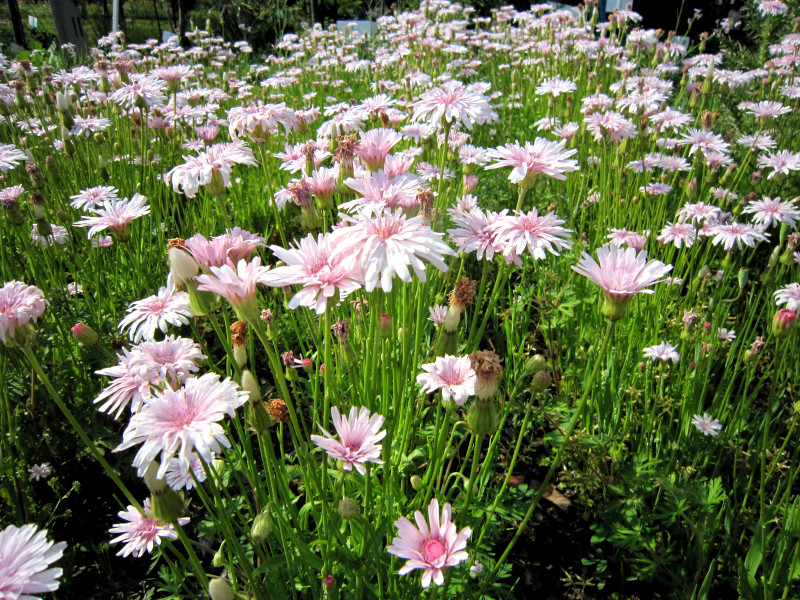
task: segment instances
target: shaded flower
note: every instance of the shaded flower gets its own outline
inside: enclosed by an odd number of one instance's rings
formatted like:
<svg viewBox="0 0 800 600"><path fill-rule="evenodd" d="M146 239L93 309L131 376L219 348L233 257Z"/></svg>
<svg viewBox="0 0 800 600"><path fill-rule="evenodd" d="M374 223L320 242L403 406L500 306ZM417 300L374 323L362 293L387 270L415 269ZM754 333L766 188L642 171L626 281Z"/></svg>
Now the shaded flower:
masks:
<svg viewBox="0 0 800 600"><path fill-rule="evenodd" d="M716 436L722 428L722 426L720 422L707 413L704 413L702 416L698 414L693 416L691 423L693 425L706 436Z"/></svg>
<svg viewBox="0 0 800 600"><path fill-rule="evenodd" d="M27 338L23 330L31 321L35 322L43 313L47 303L41 290L35 286L31 286L19 281L11 281L5 283L0 290L0 340L7 346L14 346L31 341L26 339L14 339L18 337Z"/></svg>
<svg viewBox="0 0 800 600"><path fill-rule="evenodd" d="M46 531L37 531L36 525L28 524L21 527L10 525L0 532L0 598L7 600L39 600L39 594L56 591L61 583L57 580L62 574L62 568L48 568L54 562L61 558L66 547L66 542L53 543L47 540Z"/></svg>
<svg viewBox="0 0 800 600"><path fill-rule="evenodd" d="M218 294L228 300L241 320L250 322L257 318L260 313L256 296L256 285L268 271L270 267L262 267L260 263L260 257L256 256L249 263L244 259L239 260L235 270L230 265L226 264L219 267L209 267L211 274L202 274L196 277L196 281L200 284L197 289L201 291L208 291Z"/></svg>
<svg viewBox="0 0 800 600"><path fill-rule="evenodd" d="M31 480L39 481L42 479L47 479L52 473L52 468L49 463L42 463L42 464L34 466L28 469L29 476Z"/></svg>
<svg viewBox="0 0 800 600"><path fill-rule="evenodd" d="M121 534L110 541L111 544L124 542L124 546L116 555L124 557L131 555L135 557L141 557L145 552L151 553L156 545L160 545L162 539L177 539L178 535L173 525L169 523L157 521L151 512L150 498L147 498L143 504L144 514L130 504L125 511L121 511L117 514L123 521L110 529L108 533ZM189 522L189 518L184 517L177 520L181 526Z"/></svg>

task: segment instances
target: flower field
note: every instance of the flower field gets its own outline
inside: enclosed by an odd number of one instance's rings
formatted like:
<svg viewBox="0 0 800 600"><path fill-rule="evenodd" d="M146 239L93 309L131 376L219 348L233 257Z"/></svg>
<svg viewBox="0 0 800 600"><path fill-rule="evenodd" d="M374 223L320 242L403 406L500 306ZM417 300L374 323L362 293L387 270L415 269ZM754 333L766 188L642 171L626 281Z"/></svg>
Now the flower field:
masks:
<svg viewBox="0 0 800 600"><path fill-rule="evenodd" d="M800 308L800 185L800 35L790 7L778 0L749 2L744 16L754 44L746 49L727 39L728 21L693 41L641 27L635 11L616 11L603 23L592 5L571 11L538 4L525 13L505 7L486 17L448 0L425 0L419 9L380 17L376 36L321 26L282 38L270 56L256 57L248 45L194 30L187 50L176 42L132 44L116 33L100 40L88 58L37 51L23 60L0 57L0 379L0 598L211 598L215 600L290 598L724 598L800 598L800 492L797 312Z"/></svg>

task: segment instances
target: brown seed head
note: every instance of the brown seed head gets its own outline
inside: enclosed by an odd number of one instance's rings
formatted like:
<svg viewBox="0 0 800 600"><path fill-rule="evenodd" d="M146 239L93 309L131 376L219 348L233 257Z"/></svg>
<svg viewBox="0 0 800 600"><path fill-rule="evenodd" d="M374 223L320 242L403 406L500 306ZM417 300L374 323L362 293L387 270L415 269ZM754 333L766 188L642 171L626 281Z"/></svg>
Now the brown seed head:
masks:
<svg viewBox="0 0 800 600"><path fill-rule="evenodd" d="M477 290L477 283L478 282L465 277L456 283L455 288L451 291L449 299L450 301L450 305L457 309L462 310L472 303Z"/></svg>
<svg viewBox="0 0 800 600"><path fill-rule="evenodd" d="M289 413L285 401L279 398L273 398L265 403L267 409L274 421L278 422L287 423L289 422Z"/></svg>
<svg viewBox="0 0 800 600"><path fill-rule="evenodd" d="M231 337L233 347L241 347L247 345L247 323L243 321L236 321L230 325Z"/></svg>
<svg viewBox="0 0 800 600"><path fill-rule="evenodd" d="M185 244L185 240L182 238L173 238L167 241L167 250L174 248L179 248L184 249L186 248Z"/></svg>

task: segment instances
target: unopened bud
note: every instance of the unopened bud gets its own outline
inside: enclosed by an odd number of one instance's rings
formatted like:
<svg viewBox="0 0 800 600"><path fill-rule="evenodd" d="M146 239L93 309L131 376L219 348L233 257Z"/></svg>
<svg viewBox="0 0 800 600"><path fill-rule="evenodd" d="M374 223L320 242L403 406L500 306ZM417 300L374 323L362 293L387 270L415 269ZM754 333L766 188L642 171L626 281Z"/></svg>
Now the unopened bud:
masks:
<svg viewBox="0 0 800 600"><path fill-rule="evenodd" d="M781 309L773 316L772 329L773 335L778 338L784 338L789 336L795 329L797 325L797 315L794 311L787 309Z"/></svg>
<svg viewBox="0 0 800 600"><path fill-rule="evenodd" d="M226 579L217 578L210 580L209 587L209 594L212 600L235 600L236 596L228 581Z"/></svg>
<svg viewBox="0 0 800 600"><path fill-rule="evenodd" d="M340 515L343 519L348 520L355 518L359 513L359 507L355 500L346 496L340 501L337 509Z"/></svg>
<svg viewBox="0 0 800 600"><path fill-rule="evenodd" d="M93 346L97 344L99 340L98 334L89 326L83 323L77 323L71 328L71 332L75 340L80 344L84 346Z"/></svg>
<svg viewBox="0 0 800 600"><path fill-rule="evenodd" d="M199 271L198 265L192 256L178 246L174 246L168 249L168 258L172 279L179 288L195 281L195 277Z"/></svg>
<svg viewBox="0 0 800 600"><path fill-rule="evenodd" d="M410 482L412 487L415 491L419 491L423 488L423 483L422 478L417 475L413 475L410 478Z"/></svg>
<svg viewBox="0 0 800 600"><path fill-rule="evenodd" d="M538 394L542 392L550 386L552 382L552 378L548 370L544 369L535 374L531 383L531 392L534 394Z"/></svg>
<svg viewBox="0 0 800 600"><path fill-rule="evenodd" d="M258 542L264 541L272 531L273 525L271 516L269 512L269 508L265 508L260 514L255 517L251 530L251 537Z"/></svg>
<svg viewBox="0 0 800 600"><path fill-rule="evenodd" d="M534 375L540 371L546 368L546 360L544 356L540 354L536 354L528 359L525 364L524 368L524 372L529 375Z"/></svg>
<svg viewBox="0 0 800 600"><path fill-rule="evenodd" d="M391 317L387 314L380 314L377 330L379 337L387 338L391 336L392 330L392 321Z"/></svg>
<svg viewBox="0 0 800 600"><path fill-rule="evenodd" d="M225 565L226 557L225 553L223 551L225 540L223 540L219 548L212 558L212 565L216 568L220 568Z"/></svg>
<svg viewBox="0 0 800 600"><path fill-rule="evenodd" d="M496 431L499 421L499 417L492 401L483 401L477 400L472 403L467 415L467 422L471 431L477 435L490 435Z"/></svg>

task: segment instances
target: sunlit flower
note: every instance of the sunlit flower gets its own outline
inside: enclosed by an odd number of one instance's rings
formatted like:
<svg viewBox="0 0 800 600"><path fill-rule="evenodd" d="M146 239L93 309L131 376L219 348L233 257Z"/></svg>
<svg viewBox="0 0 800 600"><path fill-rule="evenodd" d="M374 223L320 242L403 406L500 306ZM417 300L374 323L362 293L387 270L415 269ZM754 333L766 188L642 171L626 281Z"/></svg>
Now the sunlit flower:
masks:
<svg viewBox="0 0 800 600"><path fill-rule="evenodd" d="M437 327L441 326L444 323L448 309L447 306L440 305L436 305L432 307L429 307L429 311L430 315L428 320L433 322L433 324Z"/></svg>
<svg viewBox="0 0 800 600"><path fill-rule="evenodd" d="M230 143L221 143L211 146L204 152L195 157L191 156L183 156L186 163L175 167L164 175L164 181L167 185L171 184L175 192L183 191L186 196L192 198L196 195L200 185L209 185L211 194L220 194L226 187L230 187L233 165L242 164L253 166L257 164L252 150L239 141Z"/></svg>
<svg viewBox="0 0 800 600"><path fill-rule="evenodd" d="M665 342L661 342L660 344L642 349L644 358L649 358L663 362L667 362L671 360L674 363L678 363L680 358L676 347L669 343Z"/></svg>
<svg viewBox="0 0 800 600"><path fill-rule="evenodd" d="M741 251L743 245L754 247L759 241L768 241L768 235L760 228L747 224L734 222L729 224L725 224L715 225L711 227L708 235L714 236L712 240L712 245L717 245L722 244L724 249L727 251L731 250L735 243Z"/></svg>
<svg viewBox="0 0 800 600"><path fill-rule="evenodd" d="M78 194L70 196L71 201L70 205L79 210L90 210L102 205L107 201L119 200L118 189L111 186L98 186L83 190Z"/></svg>
<svg viewBox="0 0 800 600"><path fill-rule="evenodd" d="M532 187L535 177L539 174L544 174L560 180L566 180L564 173L575 171L579 169L577 161L568 158L577 153L577 149L564 150L566 139L559 142L553 142L537 137L533 144L527 141L523 147L517 142L486 151L486 156L497 161L496 163L486 166L486 170L507 167L513 167L508 179L513 183L517 183L524 188Z"/></svg>
<svg viewBox="0 0 800 600"><path fill-rule="evenodd" d="M560 250L571 248L572 243L568 238L572 230L567 229L560 226L566 222L560 219L552 212L545 215L539 216L536 207L529 212L514 211L514 215L500 215L488 228L495 234L494 245L501 250L506 258L521 254L527 249L534 259L543 260L546 256L545 250L558 257Z"/></svg>
<svg viewBox="0 0 800 600"><path fill-rule="evenodd" d="M627 306L637 293L653 293L648 287L662 280L673 267L657 260L647 261L647 251L642 251L637 255L636 250L631 247L624 249L614 246L603 246L597 250L599 264L591 256L584 252L578 265L572 266L573 270L586 277L601 287L605 297L603 308L603 314L613 320L617 320L623 317Z"/></svg>
<svg viewBox="0 0 800 600"><path fill-rule="evenodd" d="M757 224L768 228L768 227L782 223L787 223L791 228L796 228L796 222L800 217L800 211L794 204L797 198L789 201L782 201L780 197L772 198L765 196L763 199L752 202L746 206L742 212L754 215L753 219Z"/></svg>
<svg viewBox="0 0 800 600"><path fill-rule="evenodd" d="M157 294L141 300L132 302L128 308L128 314L119 324L120 332L130 327L129 338L135 343L144 340L154 340L156 328L166 333L169 325L179 326L189 324L189 318L193 317L189 301L189 295L185 292L176 291L173 286L166 286L160 288Z"/></svg>
<svg viewBox="0 0 800 600"><path fill-rule="evenodd" d="M394 524L398 531L398 535L386 549L389 553L407 560L404 566L400 569L399 574L404 575L415 569L423 569L421 583L424 588L428 588L432 580L438 587L444 584L443 568L454 566L467 559L468 555L465 549L472 530L467 526L457 533L456 526L451 520L452 509L449 503L444 505L441 515L437 499L432 499L429 505L427 523L421 511L415 511L416 528L406 517L400 517Z"/></svg>
<svg viewBox="0 0 800 600"><path fill-rule="evenodd" d="M33 337L25 332L31 320L34 324L44 312L47 302L42 291L38 288L19 281L11 281L5 283L0 290L0 340L7 346L13 347L17 345L29 343Z"/></svg>
<svg viewBox="0 0 800 600"><path fill-rule="evenodd" d="M465 86L459 81L452 80L445 83L440 87L431 89L422 93L419 100L412 105L414 109L413 120L418 121L423 120L435 127L445 122L455 126L456 123L461 123L470 131L475 124L483 124L496 120L497 116L491 107L488 97L471 86Z"/></svg>
<svg viewBox="0 0 800 600"><path fill-rule="evenodd" d="M0 598L7 600L39 600L40 594L56 591L61 583L57 580L62 574L62 568L49 568L51 564L60 559L66 547L66 542L53 543L47 540L46 531L37 531L36 525L28 524L21 527L10 525L0 532Z"/></svg>
<svg viewBox="0 0 800 600"><path fill-rule="evenodd" d="M196 277L199 291L207 291L215 293L225 298L235 310L240 319L248 322L258 318L259 311L256 295L256 285L269 268L261 266L260 257L256 256L249 262L244 259L240 259L235 269L227 264L220 267L209 267L210 274L202 274Z"/></svg>
<svg viewBox="0 0 800 600"><path fill-rule="evenodd" d="M425 372L417 376L417 383L422 386L422 391L428 393L441 389L443 402L449 402L451 398L458 406L463 406L469 396L474 395L477 376L472 368L469 356L458 357L450 355L437 357L434 363L423 364L422 368Z"/></svg>
<svg viewBox="0 0 800 600"><path fill-rule="evenodd" d="M156 545L160 545L162 539L177 539L178 535L173 525L165 522L160 522L153 516L149 498L147 498L143 505L144 514L130 504L125 511L121 511L117 514L123 521L110 529L108 533L121 534L110 541L111 544L124 542L124 546L116 555L124 557L131 555L135 557L141 557L145 552L151 553ZM189 522L189 518L183 517L178 519L178 523L182 526Z"/></svg>
<svg viewBox="0 0 800 600"><path fill-rule="evenodd" d="M372 170L376 170L382 167L386 156L396 144L402 140L401 136L396 130L381 128L370 130L361 134L361 139L355 150L355 154L360 157L366 166Z"/></svg>
<svg viewBox="0 0 800 600"><path fill-rule="evenodd" d="M378 442L385 437L386 431L380 429L386 419L378 414L373 414L365 407L357 408L351 407L348 417L341 416L337 407L331 407L331 414L334 426L339 438L338 442L333 436L320 426L323 436L314 435L310 436L314 443L325 450L333 458L343 462L342 466L343 470L352 471L354 467L362 476L366 474L364 463L369 462L377 464L384 464L380 457L382 446Z"/></svg>
<svg viewBox="0 0 800 600"><path fill-rule="evenodd" d="M147 197L136 193L130 199L112 200L105 200L101 207L88 210L96 216L84 216L81 220L74 223L75 227L89 227L87 234L89 238L109 228L120 241L128 241L130 237L130 224L133 220L149 214L151 208L146 205Z"/></svg>
<svg viewBox="0 0 800 600"><path fill-rule="evenodd" d="M26 154L11 144L0 144L0 172L5 173L9 170L15 167L22 161L28 160Z"/></svg>
<svg viewBox="0 0 800 600"><path fill-rule="evenodd" d="M161 461L156 477L163 479L173 457L177 456L183 466L190 468L191 453L196 451L208 464L212 459L212 452L220 454L223 447L230 447L224 428L218 423L226 414L233 417L236 409L247 401L248 393L240 390L236 383L228 379L220 382L218 374L209 373L197 378L191 377L185 381L184 386L176 390L168 388L158 392L146 400L144 408L132 415L123 435L123 441L114 451L120 451L141 444L133 462L141 477L151 463L160 453Z"/></svg>

